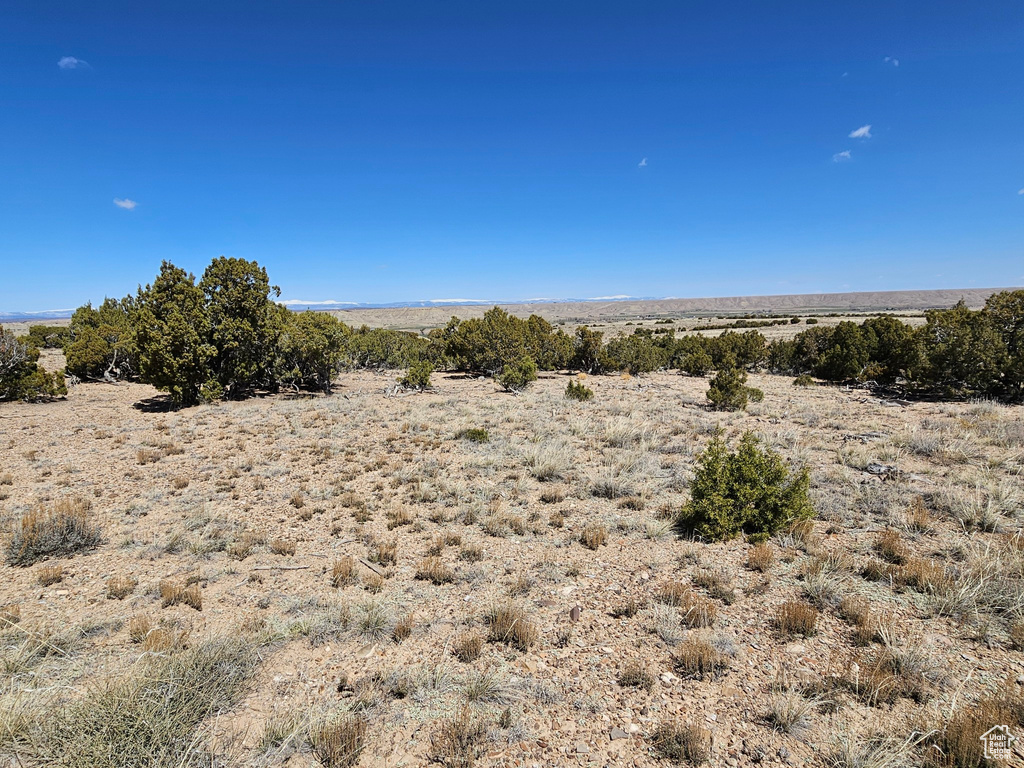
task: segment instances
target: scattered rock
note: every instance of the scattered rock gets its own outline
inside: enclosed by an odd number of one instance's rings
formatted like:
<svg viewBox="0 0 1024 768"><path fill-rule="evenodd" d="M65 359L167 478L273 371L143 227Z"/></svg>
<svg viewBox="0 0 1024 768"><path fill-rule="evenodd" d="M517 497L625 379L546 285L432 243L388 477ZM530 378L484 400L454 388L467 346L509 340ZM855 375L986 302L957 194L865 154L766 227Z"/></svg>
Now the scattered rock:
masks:
<svg viewBox="0 0 1024 768"><path fill-rule="evenodd" d="M612 741L629 738L628 737L629 734L625 731L617 727L613 727L610 732L610 738Z"/></svg>

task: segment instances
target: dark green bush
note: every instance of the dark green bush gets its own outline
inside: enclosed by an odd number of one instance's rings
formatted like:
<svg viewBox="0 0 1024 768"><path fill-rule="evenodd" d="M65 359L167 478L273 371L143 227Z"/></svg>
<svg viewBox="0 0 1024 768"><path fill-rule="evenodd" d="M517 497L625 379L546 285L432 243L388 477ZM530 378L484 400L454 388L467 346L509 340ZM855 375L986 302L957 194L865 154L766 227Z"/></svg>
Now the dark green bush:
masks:
<svg viewBox="0 0 1024 768"><path fill-rule="evenodd" d="M794 386L808 387L817 385L814 378L807 374L801 374L792 381Z"/></svg>
<svg viewBox="0 0 1024 768"><path fill-rule="evenodd" d="M708 541L723 541L745 534L755 540L769 536L792 522L811 517L815 514L808 497L809 475L805 468L792 476L779 454L768 448L762 448L755 436L748 432L742 438L737 452L730 452L721 436L714 437L698 458L695 476L691 486L691 499L682 509L676 520L678 530L685 535L694 535Z"/></svg>
<svg viewBox="0 0 1024 768"><path fill-rule="evenodd" d="M497 378L498 383L502 385L506 391L517 393L524 391L531 383L537 379L537 366L531 358L523 356L505 365L501 373Z"/></svg>
<svg viewBox="0 0 1024 768"><path fill-rule="evenodd" d="M419 360L410 365L405 375L399 379L400 384L405 388L423 390L430 387L430 376L433 371L433 364L426 360Z"/></svg>
<svg viewBox="0 0 1024 768"><path fill-rule="evenodd" d="M478 443L485 443L489 442L489 433L487 429L483 428L466 428L457 433L456 438L463 439Z"/></svg>
<svg viewBox="0 0 1024 768"><path fill-rule="evenodd" d="M7 400L41 401L63 396L68 393L63 377L57 374L50 374L38 365L39 351L16 338L12 333L0 326L0 402Z"/></svg>
<svg viewBox="0 0 1024 768"><path fill-rule="evenodd" d="M138 374L139 367L129 311L133 301L129 298L120 301L107 298L97 310L88 304L77 309L73 315L64 349L66 358L67 372L81 379L128 379Z"/></svg>
<svg viewBox="0 0 1024 768"><path fill-rule="evenodd" d="M747 376L745 371L735 368L727 368L719 371L713 379L706 396L716 410L743 410L747 407L748 401L760 402L763 398L763 392L758 389L746 386Z"/></svg>
<svg viewBox="0 0 1024 768"><path fill-rule="evenodd" d="M279 378L281 383L304 387L330 393L333 380L340 368L345 352L347 340L351 332L348 326L326 313L309 311L300 313L285 312L285 320L279 342Z"/></svg>
<svg viewBox="0 0 1024 768"><path fill-rule="evenodd" d="M581 401L587 401L593 398L594 394L592 390L579 381L574 380L570 380L567 385L565 393L565 398Z"/></svg>

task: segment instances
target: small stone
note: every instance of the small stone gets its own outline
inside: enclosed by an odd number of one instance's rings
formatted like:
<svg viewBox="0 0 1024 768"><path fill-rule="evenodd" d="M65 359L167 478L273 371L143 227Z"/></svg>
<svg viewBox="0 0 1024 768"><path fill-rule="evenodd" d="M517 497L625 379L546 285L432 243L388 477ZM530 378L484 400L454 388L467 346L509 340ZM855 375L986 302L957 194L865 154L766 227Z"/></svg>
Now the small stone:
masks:
<svg viewBox="0 0 1024 768"><path fill-rule="evenodd" d="M581 609L579 605L576 605L570 610L569 615L570 620L575 623L580 619Z"/></svg>
<svg viewBox="0 0 1024 768"><path fill-rule="evenodd" d="M610 734L610 739L613 741L628 738L628 733L620 728L612 727Z"/></svg>
<svg viewBox="0 0 1024 768"><path fill-rule="evenodd" d="M590 753L590 747L585 743L581 742L576 745L576 752L579 754L586 754Z"/></svg>
<svg viewBox="0 0 1024 768"><path fill-rule="evenodd" d="M626 729L630 734L634 734L639 733L641 729L639 725L635 723L630 723Z"/></svg>

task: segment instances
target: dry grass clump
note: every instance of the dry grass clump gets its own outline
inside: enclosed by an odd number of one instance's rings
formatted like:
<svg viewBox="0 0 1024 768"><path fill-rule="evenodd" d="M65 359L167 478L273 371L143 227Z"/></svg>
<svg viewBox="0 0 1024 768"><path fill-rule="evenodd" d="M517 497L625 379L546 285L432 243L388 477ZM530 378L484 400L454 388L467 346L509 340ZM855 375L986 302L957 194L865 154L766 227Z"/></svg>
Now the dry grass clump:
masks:
<svg viewBox="0 0 1024 768"><path fill-rule="evenodd" d="M898 531L894 529L887 529L879 534L874 543L874 548L884 560L897 565L903 564L909 555L909 550L906 544L902 540Z"/></svg>
<svg viewBox="0 0 1024 768"><path fill-rule="evenodd" d="M467 543L460 548L459 555L460 559L470 562L477 562L483 559L483 547L478 544L471 544Z"/></svg>
<svg viewBox="0 0 1024 768"><path fill-rule="evenodd" d="M387 513L387 530L393 530L398 527L412 524L415 518L414 512L405 507L391 508Z"/></svg>
<svg viewBox="0 0 1024 768"><path fill-rule="evenodd" d="M152 448L142 448L137 451L136 456L137 463L140 465L145 465L156 462L163 458L165 454L163 450Z"/></svg>
<svg viewBox="0 0 1024 768"><path fill-rule="evenodd" d="M346 556L337 560L332 564L331 573L331 583L334 588L338 588L354 583L358 580L358 576L355 559L350 556Z"/></svg>
<svg viewBox="0 0 1024 768"><path fill-rule="evenodd" d="M464 707L452 718L443 722L437 731L431 735L431 745L428 756L431 761L440 763L448 768L473 768L484 744L487 729L484 723L473 718L468 707Z"/></svg>
<svg viewBox="0 0 1024 768"><path fill-rule="evenodd" d="M138 584L137 580L130 576L115 576L108 579L106 583L107 588L106 593L107 599L111 599L122 600L133 593Z"/></svg>
<svg viewBox="0 0 1024 768"><path fill-rule="evenodd" d="M934 522L932 514L925 504L924 499L919 495L913 497L908 508L904 514L904 524L908 530L920 533L931 533L934 529Z"/></svg>
<svg viewBox="0 0 1024 768"><path fill-rule="evenodd" d="M197 583L186 586L168 580L160 581L159 588L162 606L167 607L179 604L184 604L198 611L202 611L202 600L200 587Z"/></svg>
<svg viewBox="0 0 1024 768"><path fill-rule="evenodd" d="M233 541L227 546L226 550L229 557L239 560L244 560L251 552L255 546L264 544L266 541L265 535L250 531L244 531L237 539Z"/></svg>
<svg viewBox="0 0 1024 768"><path fill-rule="evenodd" d="M417 567L416 578L422 580L428 580L436 585L448 583L454 580L454 573L452 569L448 567L440 557L434 556L430 556L421 560Z"/></svg>
<svg viewBox="0 0 1024 768"><path fill-rule="evenodd" d="M787 601L779 606L776 612L776 624L781 633L788 635L801 635L807 637L815 634L819 613L813 606L797 601Z"/></svg>
<svg viewBox="0 0 1024 768"><path fill-rule="evenodd" d="M397 540L386 541L375 540L371 547L370 556L370 560L384 566L395 565L397 562L397 553L398 545Z"/></svg>
<svg viewBox="0 0 1024 768"><path fill-rule="evenodd" d="M736 598L736 592L733 573L725 568L700 568L693 578L694 584L707 590L711 596L721 600L727 604L732 604Z"/></svg>
<svg viewBox="0 0 1024 768"><path fill-rule="evenodd" d="M295 491L288 501L295 509L302 509L305 505L305 496L299 491Z"/></svg>
<svg viewBox="0 0 1024 768"><path fill-rule="evenodd" d="M476 660L481 655L483 646L483 639L479 634L473 633L462 635L453 646L453 653L460 661L468 663Z"/></svg>
<svg viewBox="0 0 1024 768"><path fill-rule="evenodd" d="M206 719L231 709L248 689L259 662L251 645L242 640L220 640L206 641L193 648L168 655L160 654L147 656L126 676L92 688L81 698L65 706L56 706L38 721L20 757L39 765L100 768L118 768L129 766L168 768L195 763L203 749L198 729Z"/></svg>
<svg viewBox="0 0 1024 768"><path fill-rule="evenodd" d="M542 503L549 504L561 503L566 498L563 490L559 488L551 488L542 492L539 498Z"/></svg>
<svg viewBox="0 0 1024 768"><path fill-rule="evenodd" d="M37 580L40 585L44 587L59 583L63 580L64 576L63 566L59 564L50 566L42 566L37 573Z"/></svg>
<svg viewBox="0 0 1024 768"><path fill-rule="evenodd" d="M96 547L101 542L101 530L88 519L92 504L87 499L77 498L61 499L49 507L38 505L24 514L16 525L7 547L6 559L8 564L14 566L28 566L46 557L59 556L68 556L80 551Z"/></svg>
<svg viewBox="0 0 1024 768"><path fill-rule="evenodd" d="M608 530L606 526L595 523L588 523L584 527L580 534L579 539L584 546L592 550L596 550L607 542L607 538Z"/></svg>
<svg viewBox="0 0 1024 768"><path fill-rule="evenodd" d="M1019 621L1010 626L1009 635L1012 649L1019 651L1024 651L1024 621Z"/></svg>
<svg viewBox="0 0 1024 768"><path fill-rule="evenodd" d="M774 548L765 542L758 542L749 549L746 564L749 569L763 573L768 572L774 564L776 559Z"/></svg>
<svg viewBox="0 0 1024 768"><path fill-rule="evenodd" d="M296 552L296 542L283 539L274 539L269 542L268 546L271 552L274 554L282 556L294 556Z"/></svg>
<svg viewBox="0 0 1024 768"><path fill-rule="evenodd" d="M309 740L314 756L324 768L349 768L357 764L361 752L365 745L367 725L364 719L356 715L348 714L326 718L312 725L309 730Z"/></svg>
<svg viewBox="0 0 1024 768"><path fill-rule="evenodd" d="M841 601L838 608L839 617L854 626L853 643L858 646L866 646L878 639L879 618L873 613L870 602L866 598L858 596L848 596Z"/></svg>
<svg viewBox="0 0 1024 768"><path fill-rule="evenodd" d="M675 667L682 675L699 679L714 678L723 672L728 666L728 656L717 648L708 638L691 634L678 647L673 656L673 662Z"/></svg>
<svg viewBox="0 0 1024 768"><path fill-rule="evenodd" d="M526 651L536 643L539 638L539 630L522 607L510 602L492 607L484 617L489 625L488 641L508 644L522 651Z"/></svg>
<svg viewBox="0 0 1024 768"><path fill-rule="evenodd" d="M670 722L660 724L655 730L651 738L652 745L661 757L678 762L694 765L699 765L710 760L712 739L710 731L698 725Z"/></svg>
<svg viewBox="0 0 1024 768"><path fill-rule="evenodd" d="M908 698L923 704L929 697L930 683L937 673L934 660L929 651L918 641L907 640L897 644L888 636L886 627L879 629L879 638L884 644L863 658L851 668L847 681L848 686L863 702L871 706L891 704L901 698Z"/></svg>
<svg viewBox="0 0 1024 768"><path fill-rule="evenodd" d="M928 558L909 557L905 560L904 564L898 567L893 574L893 581L900 586L908 586L924 594L947 594L952 587L952 581L944 565Z"/></svg>
<svg viewBox="0 0 1024 768"><path fill-rule="evenodd" d="M638 688L649 691L653 688L655 680L653 676L642 665L637 662L629 662L618 674L617 681L620 686Z"/></svg>
<svg viewBox="0 0 1024 768"><path fill-rule="evenodd" d="M1007 726L1014 734L1024 723L1024 696L1013 690L1012 683L1008 682L1002 689L989 695L974 703L962 702L940 722L921 729L926 733L923 765L927 768L966 768L975 766L994 767L1002 764L986 759L984 755L984 742L980 737L995 725Z"/></svg>
<svg viewBox="0 0 1024 768"><path fill-rule="evenodd" d="M409 613L399 620L395 625L392 631L392 638L396 643L400 643L409 638L415 626L415 621L413 613Z"/></svg>
<svg viewBox="0 0 1024 768"><path fill-rule="evenodd" d="M688 586L678 581L672 581L662 585L657 594L656 599L664 604L679 607L691 592Z"/></svg>
<svg viewBox="0 0 1024 768"><path fill-rule="evenodd" d="M172 487L177 490L181 490L187 487L190 481L188 477L178 476L172 479Z"/></svg>
<svg viewBox="0 0 1024 768"><path fill-rule="evenodd" d="M0 628L19 623L21 619L20 605L16 604L9 604L11 605L0 606Z"/></svg>

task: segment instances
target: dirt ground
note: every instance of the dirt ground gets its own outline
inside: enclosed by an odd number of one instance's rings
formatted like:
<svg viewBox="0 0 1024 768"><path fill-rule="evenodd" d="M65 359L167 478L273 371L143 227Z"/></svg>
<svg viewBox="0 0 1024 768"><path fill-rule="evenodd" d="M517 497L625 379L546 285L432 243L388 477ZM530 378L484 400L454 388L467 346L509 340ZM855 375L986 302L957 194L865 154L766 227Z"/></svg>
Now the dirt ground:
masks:
<svg viewBox="0 0 1024 768"><path fill-rule="evenodd" d="M131 667L143 652L137 629L148 622L192 640L258 630L267 636L256 681L239 706L207 727L207 737L232 753L231 765L317 765L303 739L268 739L268 732L338 711L356 711L368 722L362 766L423 766L441 727L464 710L480 724L479 766L664 766L653 735L663 723L695 724L710 733L712 766L810 765L835 755L845 742L879 743L914 764L913 732L941 726L952 712L1004 685L1024 691L1024 655L1014 643L1024 612L1021 470L1024 465L1024 412L992 403L886 403L857 390L794 386L787 377L751 376L766 398L741 414L706 409L707 380L672 374L584 379L596 396L583 404L564 399L568 375L544 375L522 396L505 395L491 380L435 373L431 392L389 397L396 374L343 373L332 397L275 396L169 412L158 392L140 384L77 385L62 402L0 406L0 515L6 532L31 508L73 497L88 501L103 540L96 549L23 567L0 565L0 614L21 616L0 645L5 696L70 697ZM761 563L742 539L712 546L675 536L669 518L686 502L696 456L719 428L731 443L750 429L792 464L810 468L817 522L773 538ZM538 634L524 649L492 635L488 612L511 605ZM11 662L25 633L73 634L64 651L20 665ZM780 629L778 608L789 600L821 612L807 636ZM161 584L198 587L202 609L161 601ZM717 653L717 668L701 676L679 658L700 643ZM874 687L879 659L897 659L890 679ZM474 637L484 640L478 659L459 659ZM486 429L486 443L459 436L466 429ZM111 580L131 587L122 600L112 596ZM672 605L677 586L692 602Z"/></svg>

